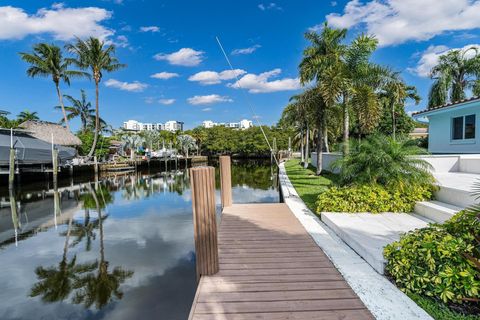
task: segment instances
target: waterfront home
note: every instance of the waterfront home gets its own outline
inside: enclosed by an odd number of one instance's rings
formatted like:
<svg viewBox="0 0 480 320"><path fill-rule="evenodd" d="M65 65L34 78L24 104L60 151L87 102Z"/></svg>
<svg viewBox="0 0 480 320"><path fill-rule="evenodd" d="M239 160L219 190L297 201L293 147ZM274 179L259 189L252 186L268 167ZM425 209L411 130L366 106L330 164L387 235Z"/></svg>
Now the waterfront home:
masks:
<svg viewBox="0 0 480 320"><path fill-rule="evenodd" d="M421 121L426 118L429 124L429 144L428 151L434 154L480 154L480 143L478 130L480 118L480 97L475 97L463 100L435 107L412 114L414 119Z"/></svg>

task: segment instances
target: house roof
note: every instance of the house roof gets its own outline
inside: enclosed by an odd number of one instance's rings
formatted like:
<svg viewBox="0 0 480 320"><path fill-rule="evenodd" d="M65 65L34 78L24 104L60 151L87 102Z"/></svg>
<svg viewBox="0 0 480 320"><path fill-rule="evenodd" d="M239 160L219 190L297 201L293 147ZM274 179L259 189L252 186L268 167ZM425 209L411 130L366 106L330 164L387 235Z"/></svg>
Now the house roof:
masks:
<svg viewBox="0 0 480 320"><path fill-rule="evenodd" d="M441 109L453 107L456 107L463 104L478 101L480 101L480 96L475 96L470 98L448 103L438 106L432 107L428 109L413 113L412 116L413 117L427 113L434 112Z"/></svg>
<svg viewBox="0 0 480 320"><path fill-rule="evenodd" d="M19 127L28 130L30 135L38 139L51 143L53 138L53 143L57 145L68 146L78 146L82 144L81 140L70 131L64 127L56 123L49 122L43 121L38 121L28 120L19 125Z"/></svg>

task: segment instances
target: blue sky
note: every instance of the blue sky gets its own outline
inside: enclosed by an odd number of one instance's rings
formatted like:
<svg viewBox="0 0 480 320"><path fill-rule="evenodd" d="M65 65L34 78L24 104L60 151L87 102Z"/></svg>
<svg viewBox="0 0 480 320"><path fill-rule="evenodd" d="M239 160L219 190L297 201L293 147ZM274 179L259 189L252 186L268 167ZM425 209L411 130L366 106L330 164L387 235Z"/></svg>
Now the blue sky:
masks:
<svg viewBox="0 0 480 320"><path fill-rule="evenodd" d="M307 44L303 38L304 32L321 24L327 19L332 26L349 28L349 39L362 32L376 34L381 46L374 56L376 62L388 65L401 72L408 83L416 86L424 99L419 106L409 105L407 111L421 110L425 105L429 86L428 71L442 53L455 48L463 48L480 43L480 1L464 0L417 0L331 1L284 1L266 2L249 0L239 1L173 1L143 0L66 1L62 2L24 0L20 1L1 1L0 6L0 109L10 111L14 116L23 110L37 111L43 120L58 121L61 117L60 112L52 107L58 104L51 79L29 79L25 73L27 65L19 59L18 52L29 51L34 43L45 41L62 45L75 37L97 36L117 45L117 57L129 67L120 71L105 75L101 85L101 116L116 128L129 118L145 122L184 121L187 129L200 125L203 120L234 121L252 117L248 104L253 105L262 123L272 124L277 121L290 96L299 91L298 66L303 49ZM93 84L87 80L74 80L70 87L62 86L63 92L78 97L82 88L86 90L90 100L94 100ZM240 79L240 88L236 82L215 40L219 36ZM74 122L73 127L78 129L78 123Z"/></svg>

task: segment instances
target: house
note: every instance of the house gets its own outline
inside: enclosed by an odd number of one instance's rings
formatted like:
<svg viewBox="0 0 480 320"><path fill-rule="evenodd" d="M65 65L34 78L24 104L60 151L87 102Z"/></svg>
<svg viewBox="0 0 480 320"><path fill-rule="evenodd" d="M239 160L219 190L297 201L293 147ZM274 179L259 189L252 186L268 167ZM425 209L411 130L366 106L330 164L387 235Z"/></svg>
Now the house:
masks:
<svg viewBox="0 0 480 320"><path fill-rule="evenodd" d="M423 122L425 118L428 119L429 127L428 134L429 132L429 144L428 151L434 154L480 154L480 133L478 129L480 122L480 97L475 97L463 100L435 107L412 114L414 119Z"/></svg>
<svg viewBox="0 0 480 320"><path fill-rule="evenodd" d="M20 124L19 128L26 130L29 134L31 136L49 143L52 143L53 138L53 144L63 146L76 147L82 144L81 140L70 131L65 128L59 124L45 121L39 121L29 120Z"/></svg>

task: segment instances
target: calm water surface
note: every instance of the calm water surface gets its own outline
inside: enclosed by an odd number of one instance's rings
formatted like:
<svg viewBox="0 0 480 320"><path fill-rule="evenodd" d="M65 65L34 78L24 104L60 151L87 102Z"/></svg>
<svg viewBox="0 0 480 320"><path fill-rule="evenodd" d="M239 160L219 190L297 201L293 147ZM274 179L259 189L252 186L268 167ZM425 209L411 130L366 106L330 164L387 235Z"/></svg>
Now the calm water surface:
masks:
<svg viewBox="0 0 480 320"><path fill-rule="evenodd" d="M186 319L196 290L194 242L189 177L185 171L170 171L119 175L102 178L97 181L84 178L79 181L61 181L56 192L49 183L23 184L11 193L5 189L0 189L0 319ZM279 202L278 191L269 163L247 162L234 164L232 168L233 197L235 202ZM219 205L219 186L217 169L217 202Z"/></svg>

